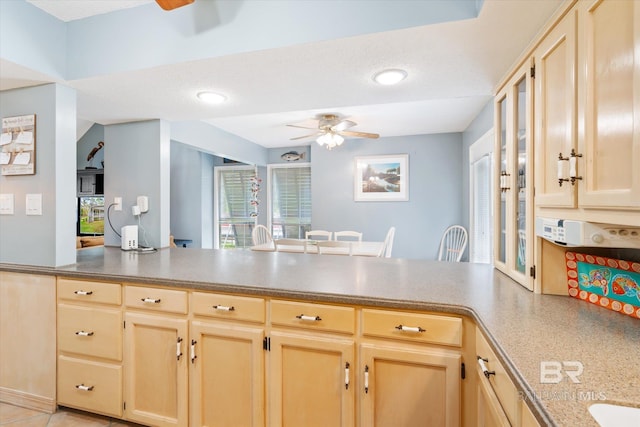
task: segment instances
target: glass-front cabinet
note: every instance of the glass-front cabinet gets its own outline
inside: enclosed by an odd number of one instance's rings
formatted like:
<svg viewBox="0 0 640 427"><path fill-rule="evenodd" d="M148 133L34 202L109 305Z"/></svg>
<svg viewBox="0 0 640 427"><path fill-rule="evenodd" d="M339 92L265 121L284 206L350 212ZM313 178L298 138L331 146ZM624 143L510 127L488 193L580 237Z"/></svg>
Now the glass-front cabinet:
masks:
<svg viewBox="0 0 640 427"><path fill-rule="evenodd" d="M529 289L533 290L533 281L530 272L532 264L533 244L528 242L533 242L533 189L526 184L531 182L533 150L532 137L532 65L527 61L500 90L495 99L495 129L500 130L496 133L495 150L498 156L496 164L496 181L497 193L495 211L495 247L494 260L495 266Z"/></svg>

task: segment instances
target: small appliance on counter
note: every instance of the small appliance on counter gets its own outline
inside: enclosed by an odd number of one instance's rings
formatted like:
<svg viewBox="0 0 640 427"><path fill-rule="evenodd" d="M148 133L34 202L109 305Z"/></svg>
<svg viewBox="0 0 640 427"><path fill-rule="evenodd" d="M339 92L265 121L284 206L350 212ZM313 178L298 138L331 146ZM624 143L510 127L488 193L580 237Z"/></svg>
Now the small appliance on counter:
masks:
<svg viewBox="0 0 640 427"><path fill-rule="evenodd" d="M138 225L129 225L121 227L121 250L134 250L138 248Z"/></svg>
<svg viewBox="0 0 640 427"><path fill-rule="evenodd" d="M632 248L636 249L640 248L640 226L629 226L606 224L582 221L557 219L537 217L535 224L536 235L560 245L570 247Z"/></svg>

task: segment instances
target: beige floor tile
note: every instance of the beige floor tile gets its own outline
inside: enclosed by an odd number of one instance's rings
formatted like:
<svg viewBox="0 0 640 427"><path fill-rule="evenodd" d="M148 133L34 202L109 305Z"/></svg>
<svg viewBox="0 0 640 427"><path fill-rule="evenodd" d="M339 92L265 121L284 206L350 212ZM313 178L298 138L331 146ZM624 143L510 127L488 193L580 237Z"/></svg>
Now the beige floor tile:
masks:
<svg viewBox="0 0 640 427"><path fill-rule="evenodd" d="M37 416L42 415L42 413L37 411L7 404L5 403L0 403L0 424L3 425L13 422L30 418Z"/></svg>
<svg viewBox="0 0 640 427"><path fill-rule="evenodd" d="M47 427L49 420L50 414L41 414L39 415L33 416L29 418L10 422L8 423L0 422L1 427Z"/></svg>
<svg viewBox="0 0 640 427"><path fill-rule="evenodd" d="M56 414L51 415L49 423L46 427L108 427L110 424L110 419L98 416L86 414L66 409L60 409Z"/></svg>

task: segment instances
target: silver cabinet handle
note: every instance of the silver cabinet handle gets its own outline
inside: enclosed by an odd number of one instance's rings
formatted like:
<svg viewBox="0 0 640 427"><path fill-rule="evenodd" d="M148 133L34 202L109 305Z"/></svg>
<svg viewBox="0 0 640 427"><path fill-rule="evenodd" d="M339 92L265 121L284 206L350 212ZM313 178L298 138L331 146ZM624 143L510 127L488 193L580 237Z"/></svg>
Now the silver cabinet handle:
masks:
<svg viewBox="0 0 640 427"><path fill-rule="evenodd" d="M177 339L176 346L176 353L177 359L179 362L181 355L182 357L181 346L182 338L178 337Z"/></svg>
<svg viewBox="0 0 640 427"><path fill-rule="evenodd" d="M150 298L141 298L141 301L147 303L153 303L157 304L161 302L161 300L160 298L156 299Z"/></svg>
<svg viewBox="0 0 640 427"><path fill-rule="evenodd" d="M416 327L407 326L403 325L399 325L395 327L395 328L402 331L414 332L421 333L426 331L426 330L418 326Z"/></svg>
<svg viewBox="0 0 640 427"><path fill-rule="evenodd" d="M94 386L86 386L83 384L79 384L81 385L76 385L75 388L79 390L88 391L92 391L94 388Z"/></svg>
<svg viewBox="0 0 640 427"><path fill-rule="evenodd" d="M212 306L214 309L222 311L235 311L235 310L234 306L229 306L216 305Z"/></svg>
<svg viewBox="0 0 640 427"><path fill-rule="evenodd" d="M346 361L345 368L345 389L348 389L350 380L349 373L350 364L347 362Z"/></svg>
<svg viewBox="0 0 640 427"><path fill-rule="evenodd" d="M197 356L195 353L195 346L197 343L197 341L195 340L191 340L190 355L191 362L192 364L195 363L195 358L196 360Z"/></svg>
<svg viewBox="0 0 640 427"><path fill-rule="evenodd" d="M488 359L477 356L477 360L480 367L482 371L486 378L488 378L492 375L495 375L495 371L489 371L489 370L484 362L488 362Z"/></svg>
<svg viewBox="0 0 640 427"><path fill-rule="evenodd" d="M319 321L323 320L319 317L321 316L310 316L302 314L295 317L298 319L308 321Z"/></svg>
<svg viewBox="0 0 640 427"><path fill-rule="evenodd" d="M369 369L368 365L365 365L364 376L364 385L365 393L368 393L369 387Z"/></svg>
<svg viewBox="0 0 640 427"><path fill-rule="evenodd" d="M74 290L74 294L79 295L85 296L92 295L93 291L76 290L75 292Z"/></svg>
<svg viewBox="0 0 640 427"><path fill-rule="evenodd" d="M94 334L94 332L78 331L74 333L78 336L93 336Z"/></svg>

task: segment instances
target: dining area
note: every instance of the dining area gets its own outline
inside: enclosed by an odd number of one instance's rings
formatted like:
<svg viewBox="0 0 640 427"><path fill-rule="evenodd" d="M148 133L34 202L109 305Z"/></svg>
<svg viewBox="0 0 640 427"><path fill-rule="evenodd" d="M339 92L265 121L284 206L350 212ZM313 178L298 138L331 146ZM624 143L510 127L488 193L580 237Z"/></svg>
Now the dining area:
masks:
<svg viewBox="0 0 640 427"><path fill-rule="evenodd" d="M331 255L377 257L391 257L395 232L395 227L390 227L386 234L384 241L371 241L363 240L363 233L351 230L332 231L322 230L315 230L305 231L305 238L273 238L268 228L262 225L257 225L252 232L252 243L251 250L266 252L282 252L321 255Z"/></svg>

